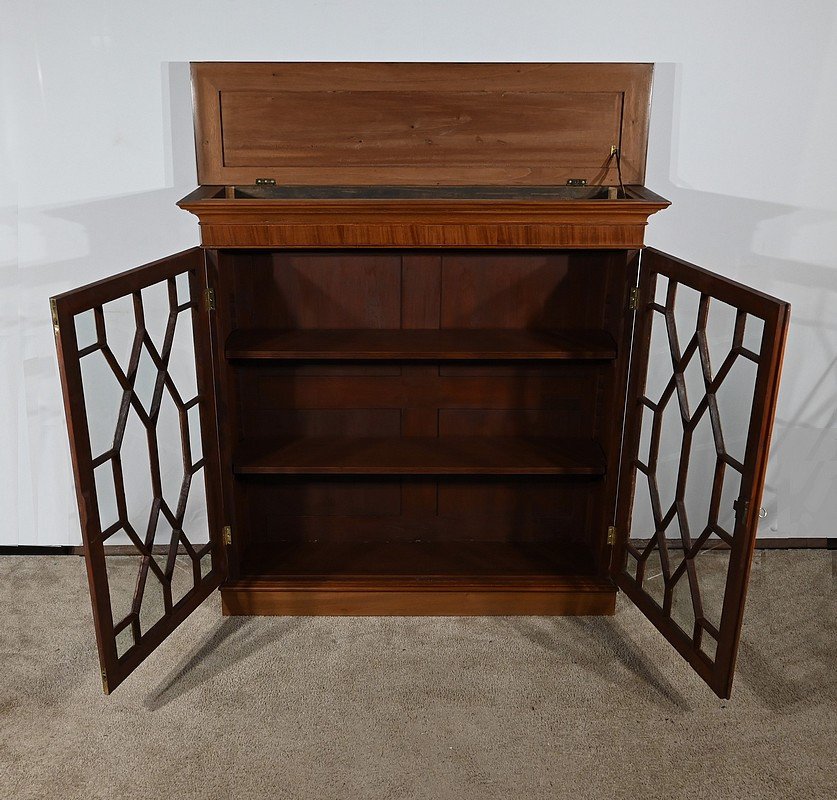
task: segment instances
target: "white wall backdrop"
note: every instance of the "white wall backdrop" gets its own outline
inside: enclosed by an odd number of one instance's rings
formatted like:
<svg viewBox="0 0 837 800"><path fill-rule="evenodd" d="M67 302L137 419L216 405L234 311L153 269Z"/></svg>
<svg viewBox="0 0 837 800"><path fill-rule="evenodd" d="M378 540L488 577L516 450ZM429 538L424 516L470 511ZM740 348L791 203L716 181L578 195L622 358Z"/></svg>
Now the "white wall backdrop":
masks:
<svg viewBox="0 0 837 800"><path fill-rule="evenodd" d="M788 3L782 0L694 2L673 1L445 0L331 0L118 1L1 0L0 13L3 149L0 161L0 416L3 420L0 448L0 544L74 544L80 540L47 299L50 295L198 243L195 218L175 208L175 201L196 186L187 62L207 60L653 61L657 63L647 184L674 204L651 219L647 242L792 302L792 325L765 501L764 536L833 536L837 507L837 191L837 6L829 0Z"/></svg>

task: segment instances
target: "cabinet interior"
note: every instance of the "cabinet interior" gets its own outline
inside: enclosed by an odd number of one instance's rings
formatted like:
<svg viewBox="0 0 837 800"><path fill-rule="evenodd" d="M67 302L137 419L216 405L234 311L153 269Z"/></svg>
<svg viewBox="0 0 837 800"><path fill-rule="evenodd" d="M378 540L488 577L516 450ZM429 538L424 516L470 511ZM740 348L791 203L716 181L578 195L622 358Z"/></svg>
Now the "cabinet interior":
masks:
<svg viewBox="0 0 837 800"><path fill-rule="evenodd" d="M262 250L216 252L221 307L225 313L223 380L232 458L225 476L234 503L237 559L230 567L235 577L325 581L372 578L386 581L463 579L547 584L571 576L605 576L604 545L617 462L623 393L625 299L635 273L635 251L532 251Z"/></svg>

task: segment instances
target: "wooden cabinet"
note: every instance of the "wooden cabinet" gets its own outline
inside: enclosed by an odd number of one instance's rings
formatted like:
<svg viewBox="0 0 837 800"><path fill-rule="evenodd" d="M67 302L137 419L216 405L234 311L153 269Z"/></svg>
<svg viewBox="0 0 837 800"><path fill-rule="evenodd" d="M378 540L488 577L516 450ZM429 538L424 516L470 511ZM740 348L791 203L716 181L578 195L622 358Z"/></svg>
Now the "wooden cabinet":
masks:
<svg viewBox="0 0 837 800"><path fill-rule="evenodd" d="M220 586L224 614L611 614L620 587L720 696L730 695L788 317L788 304L642 245L647 217L669 204L643 187L652 68L644 64L194 64L193 75L200 188L179 203L200 220L202 246L53 298L53 315L105 691L113 689L200 603ZM123 438L130 419L146 432L150 492L144 529L129 519L126 463L136 455ZM94 358L120 389L106 445L94 447L90 427L97 380L84 376L85 360ZM136 555L135 591L127 608L112 604L109 568L117 535ZM162 408L178 416L183 471L174 482L160 467ZM133 306L132 338L126 359L117 357L103 308L121 297ZM173 341L184 326L194 338L196 385L184 392L170 369ZM210 543L198 544L184 520L198 482L205 482ZM143 292L161 285L168 300L164 333L151 336ZM115 511L104 520L99 475L112 485ZM723 573L705 580L706 551L722 555ZM136 388L143 363L154 379L146 398ZM150 585L160 602L156 615L145 614ZM77 321L87 314L92 333L82 342ZM638 518L634 490L644 492L647 506ZM727 334L710 332L717 319L726 318Z"/></svg>

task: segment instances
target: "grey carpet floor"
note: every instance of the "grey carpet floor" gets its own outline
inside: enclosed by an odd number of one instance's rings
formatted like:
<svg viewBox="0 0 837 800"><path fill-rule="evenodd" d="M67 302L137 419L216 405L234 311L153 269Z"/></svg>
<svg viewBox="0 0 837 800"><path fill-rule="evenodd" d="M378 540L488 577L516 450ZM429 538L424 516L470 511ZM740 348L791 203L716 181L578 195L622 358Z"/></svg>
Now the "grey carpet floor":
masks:
<svg viewBox="0 0 837 800"><path fill-rule="evenodd" d="M634 608L621 599L615 618L221 618L218 600L207 602L110 698L101 694L83 564L77 557L0 557L0 797L16 800L31 798L318 798L691 798L834 798L837 794L837 601L834 552L766 551L757 553L733 699L720 702Z"/></svg>

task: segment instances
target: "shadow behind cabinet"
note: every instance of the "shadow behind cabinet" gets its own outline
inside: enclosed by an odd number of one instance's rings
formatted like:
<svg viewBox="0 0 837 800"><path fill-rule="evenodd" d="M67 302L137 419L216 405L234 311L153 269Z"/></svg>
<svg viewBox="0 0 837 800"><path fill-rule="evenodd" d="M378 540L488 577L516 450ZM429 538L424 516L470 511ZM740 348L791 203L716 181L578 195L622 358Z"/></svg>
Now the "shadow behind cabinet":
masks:
<svg viewBox="0 0 837 800"><path fill-rule="evenodd" d="M193 65L199 188L179 204L200 219L202 246L53 298L52 307L104 687L111 691L203 600L220 586L225 614L611 614L620 587L720 696L730 695L788 316L787 304L642 245L647 217L669 204L643 187L652 68L642 64L198 64ZM133 423L144 431L151 492L141 515L131 509L126 428ZM106 444L93 446L96 371L84 366L95 361L120 390ZM177 415L184 471L172 482L161 468L161 416L168 407ZM115 541L128 541L136 573L128 607L113 604ZM193 335L197 374L188 392L175 380L171 363L177 335ZM132 307L128 357L119 358L105 310L121 298ZM189 502L204 481L210 542L200 545L189 528ZM747 396L735 384L734 406L747 410L732 429L723 420L731 376L750 370ZM167 308L162 336L152 336L146 292L161 286ZM701 505L694 511L697 432L708 434ZM718 313L727 313L728 334L720 350L710 328ZM660 446L677 434L679 459L660 461ZM108 520L101 507L104 475L115 499ZM723 553L722 575L707 569L706 552ZM635 488L647 497L642 516L632 504Z"/></svg>

